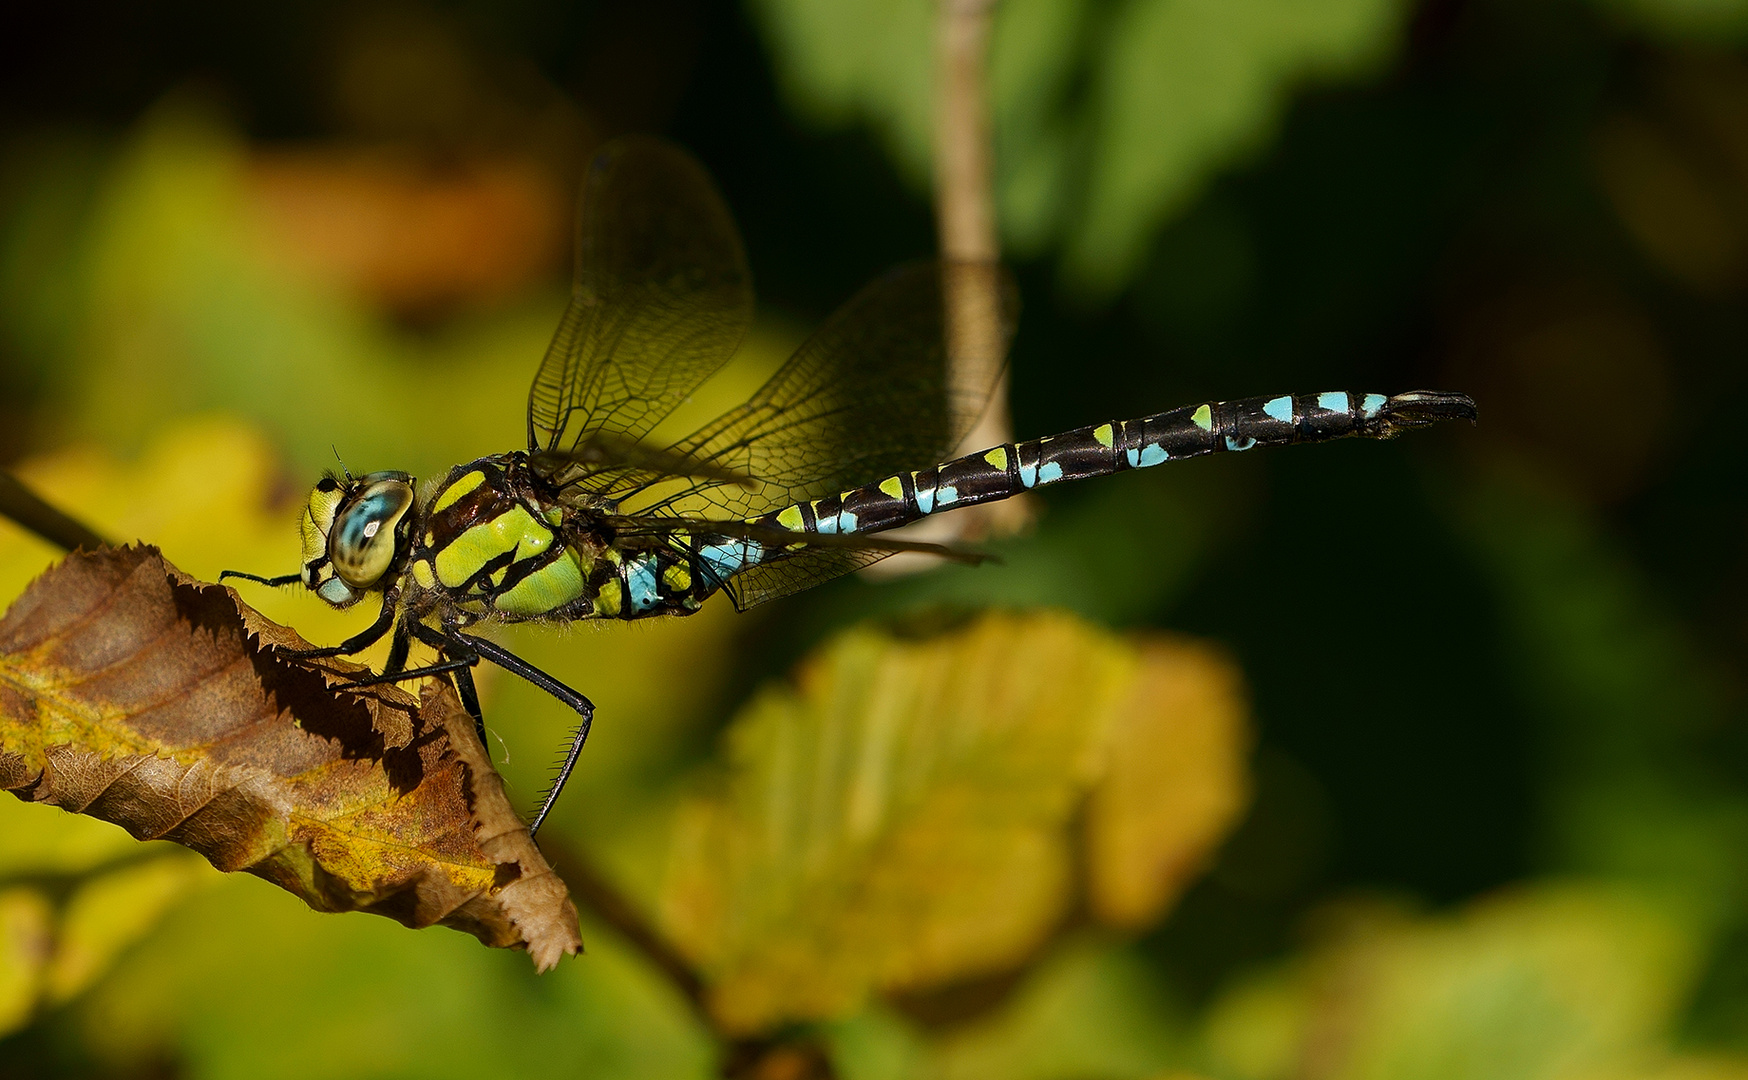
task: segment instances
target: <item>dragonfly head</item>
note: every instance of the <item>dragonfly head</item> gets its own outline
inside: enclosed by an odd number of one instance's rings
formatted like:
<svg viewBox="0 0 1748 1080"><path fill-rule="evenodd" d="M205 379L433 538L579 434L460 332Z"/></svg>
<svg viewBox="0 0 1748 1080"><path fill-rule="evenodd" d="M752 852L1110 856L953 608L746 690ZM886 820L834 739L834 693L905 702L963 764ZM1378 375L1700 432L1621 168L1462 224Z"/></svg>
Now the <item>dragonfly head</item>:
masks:
<svg viewBox="0 0 1748 1080"><path fill-rule="evenodd" d="M411 475L399 472L378 472L356 478L325 476L312 489L301 523L303 547L301 579L306 586L335 608L349 607L381 583L408 545L414 496Z"/></svg>

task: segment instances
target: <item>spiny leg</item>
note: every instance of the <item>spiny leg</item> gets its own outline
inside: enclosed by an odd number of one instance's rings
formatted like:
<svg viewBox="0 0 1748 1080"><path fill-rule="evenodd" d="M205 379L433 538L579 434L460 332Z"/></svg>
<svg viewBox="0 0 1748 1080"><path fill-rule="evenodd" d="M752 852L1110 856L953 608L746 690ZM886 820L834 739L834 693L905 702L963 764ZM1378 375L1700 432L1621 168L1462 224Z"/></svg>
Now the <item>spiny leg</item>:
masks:
<svg viewBox="0 0 1748 1080"><path fill-rule="evenodd" d="M408 620L403 623L410 633L426 644L438 650L440 655L455 658L471 658L469 666L457 667L450 672L463 706L473 719L482 750L490 755L481 705L471 673L471 665L479 660L477 652L452 637L422 623ZM398 663L394 668L385 667L385 673L399 667ZM400 663L404 664L404 654Z"/></svg>
<svg viewBox="0 0 1748 1080"><path fill-rule="evenodd" d="M269 578L244 572L231 570L225 570L220 573L218 578L219 582L232 577L272 587L279 587L296 584L301 584L303 580L301 574L296 573Z"/></svg>
<svg viewBox="0 0 1748 1080"><path fill-rule="evenodd" d="M351 682L349 686L362 686L413 680L431 675L450 674L453 678L463 706L474 721L483 750L487 747L485 726L476 687L471 676L471 667L479 661L479 656L466 646L439 632L413 620L403 620L397 627L390 654L382 673ZM436 648L448 658L431 665L410 669L404 667L409 650L411 636L416 636L422 641Z"/></svg>
<svg viewBox="0 0 1748 1080"><path fill-rule="evenodd" d="M483 657L543 690L577 713L582 720L573 734L562 764L529 829L531 837L535 835L548 816L573 772L592 725L594 706L585 696L489 640L454 631L447 634L419 623L411 623L410 632L421 640L438 648L450 658L427 666L367 677L347 685L362 686L405 681L436 675L453 673L464 705L474 719L483 747L485 742L483 715L469 669Z"/></svg>
<svg viewBox="0 0 1748 1080"><path fill-rule="evenodd" d="M287 655L301 659L311 659L353 655L373 645L385 635L395 623L396 597L392 592L385 592L381 610L377 618L368 628L335 646L301 650L288 650ZM404 663L404 649L402 657Z"/></svg>
<svg viewBox="0 0 1748 1080"><path fill-rule="evenodd" d="M469 667L456 668L452 673L463 706L473 719L476 727L476 733L485 752L490 755L483 715L475 684Z"/></svg>
<svg viewBox="0 0 1748 1080"><path fill-rule="evenodd" d="M583 695L489 640L454 631L452 638L470 648L478 654L538 687L578 713L582 720L573 734L563 762L534 819L529 828L530 836L534 836L549 815L559 795L568 782L590 731L594 709L593 704Z"/></svg>
<svg viewBox="0 0 1748 1080"><path fill-rule="evenodd" d="M396 670L385 664L385 672L349 682L346 686L364 686L416 680L430 676L446 674L471 667L479 662L480 655L458 639L462 636L449 637L415 622L411 632L422 640L437 647L448 657L432 664L410 669ZM405 651L399 660L404 663Z"/></svg>
<svg viewBox="0 0 1748 1080"><path fill-rule="evenodd" d="M396 626L388 655L382 669L383 674L396 674L404 670L410 652L412 627L417 624L414 620L403 618Z"/></svg>

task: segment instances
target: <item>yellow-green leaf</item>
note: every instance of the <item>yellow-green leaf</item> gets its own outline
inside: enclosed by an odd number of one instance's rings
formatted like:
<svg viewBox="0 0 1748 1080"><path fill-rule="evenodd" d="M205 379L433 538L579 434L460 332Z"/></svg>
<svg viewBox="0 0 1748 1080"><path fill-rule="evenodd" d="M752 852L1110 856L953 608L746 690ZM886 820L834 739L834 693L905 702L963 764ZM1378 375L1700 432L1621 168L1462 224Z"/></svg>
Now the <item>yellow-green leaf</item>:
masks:
<svg viewBox="0 0 1748 1080"><path fill-rule="evenodd" d="M1086 291L1104 295L1121 287L1140 260L1155 229L1188 203L1215 170L1271 141L1291 90L1308 77L1346 76L1375 67L1392 53L1407 6L1397 0L1132 0L1121 6L1109 30L1107 50L1096 69L1092 125L1098 145L1087 158L1089 174L1083 216L1069 235L1065 263L1068 276Z"/></svg>
<svg viewBox="0 0 1748 1080"><path fill-rule="evenodd" d="M1414 918L1386 908L1358 907L1329 915L1321 943L1296 964L1240 982L1215 1005L1208 1023L1208 1045L1221 1073L1247 1080L1283 1080L1310 1075L1329 1080L1399 1080L1408 1076L1464 1080L1652 1077L1665 1067L1670 1029L1695 976L1696 944L1656 907L1607 886L1540 885L1490 898L1450 917Z"/></svg>
<svg viewBox="0 0 1748 1080"><path fill-rule="evenodd" d="M1229 831L1248 802L1248 738L1240 673L1223 655L1204 645L1183 640L1153 639L1140 646L1140 662L1126 701L1118 708L1109 737L1109 765L1100 785L1093 791L1087 814L1088 895L1094 913L1112 925L1138 928L1153 922L1203 868L1216 843Z"/></svg>
<svg viewBox="0 0 1748 1080"><path fill-rule="evenodd" d="M29 1020L35 1010L43 975L50 954L52 909L46 897L33 888L19 887L0 891L0 1037L19 1028Z"/></svg>
<svg viewBox="0 0 1748 1080"><path fill-rule="evenodd" d="M45 972L44 993L50 1005L66 1001L86 988L109 967L123 948L145 934L171 905L213 874L197 858L182 852L118 868L83 882L65 906L60 919L54 955Z"/></svg>
<svg viewBox="0 0 1748 1080"><path fill-rule="evenodd" d="M1103 297L1121 287L1139 263L1155 231L1195 196L1213 173L1263 146L1273 137L1291 92L1308 79L1347 78L1375 70L1394 52L1409 5L1400 0L1134 0L1098 6L1066 0L1004 0L995 7L989 62L990 103L996 142L996 191L1004 240L1025 256L1054 243L1064 250L1065 280L1084 294ZM754 4L793 109L821 127L862 122L878 131L898 165L919 187L928 181L936 110L934 68L939 4L923 0L759 0ZM1621 3L1730 4L1739 0L1617 0Z"/></svg>
<svg viewBox="0 0 1748 1080"><path fill-rule="evenodd" d="M1112 909L1136 920L1159 905L1210 841L1210 814L1184 829L1125 824L1140 808L1131 788L1139 777L1170 785L1175 771L1153 766L1195 753L1196 739L1175 748L1168 718L1183 703L1232 691L1231 669L1216 664L1214 689L1166 688L1171 679L1208 679L1194 663L1159 664L1159 644L1145 650L1066 614L990 615L953 632L915 640L865 629L845 634L803 665L792 687L768 689L738 718L730 733L731 773L719 792L694 799L681 813L662 912L672 935L705 971L713 1013L729 1031L760 1031L789 1020L844 1016L875 992L912 991L1011 968L1037 949L1063 920L1076 890L1074 822L1088 795L1111 775L1131 770L1122 793L1105 800L1101 828ZM1148 746L1147 759L1112 765L1137 745ZM1213 710L1237 724L1236 705ZM1226 762L1211 762L1213 775L1229 775Z"/></svg>

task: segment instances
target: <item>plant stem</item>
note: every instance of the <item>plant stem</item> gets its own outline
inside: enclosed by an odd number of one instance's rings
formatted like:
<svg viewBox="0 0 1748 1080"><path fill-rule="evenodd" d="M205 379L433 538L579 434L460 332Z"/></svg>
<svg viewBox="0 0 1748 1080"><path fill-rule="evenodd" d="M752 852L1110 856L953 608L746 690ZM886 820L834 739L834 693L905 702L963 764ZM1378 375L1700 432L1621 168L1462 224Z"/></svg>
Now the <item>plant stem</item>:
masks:
<svg viewBox="0 0 1748 1080"><path fill-rule="evenodd" d="M84 549L94 551L106 545L106 541L92 529L46 502L9 473L0 470L0 514L47 541L67 550Z"/></svg>
<svg viewBox="0 0 1748 1080"><path fill-rule="evenodd" d="M987 408L959 450L964 454L1012 440L999 264L1001 256L993 193L992 129L988 96L987 55L996 0L939 0L936 139L938 243L947 270L945 279L947 347L953 385L980 390L993 387ZM955 523L961 536L1016 532L1032 516L1027 500L1016 499L984 505L943 520Z"/></svg>
<svg viewBox="0 0 1748 1080"><path fill-rule="evenodd" d="M706 1008L703 980L679 951L644 914L633 901L617 888L583 851L555 836L543 833L540 846L575 898L614 930L649 961L686 997L702 1020L714 1030L715 1025Z"/></svg>

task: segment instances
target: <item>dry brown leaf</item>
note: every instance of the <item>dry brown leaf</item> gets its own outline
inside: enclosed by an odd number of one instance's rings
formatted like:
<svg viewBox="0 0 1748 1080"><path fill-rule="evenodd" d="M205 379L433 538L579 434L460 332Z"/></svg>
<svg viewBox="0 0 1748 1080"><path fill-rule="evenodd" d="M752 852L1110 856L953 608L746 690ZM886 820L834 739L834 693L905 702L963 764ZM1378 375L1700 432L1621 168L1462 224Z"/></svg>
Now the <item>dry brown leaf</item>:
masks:
<svg viewBox="0 0 1748 1080"><path fill-rule="evenodd" d="M1119 785L1097 810L1102 905L1131 923L1163 907L1227 826L1244 795L1237 771L1243 725L1232 668L1203 647L1157 644L1144 649L1066 614L989 615L962 629L920 641L859 629L830 644L802 667L794 687L767 691L731 728L731 774L723 791L694 799L681 812L661 909L671 936L704 973L711 1012L727 1032L754 1033L853 1011L872 993L913 993L1022 965L1062 923L1078 895L1075 826L1088 796L1108 781ZM1212 754L1206 778L1195 774L1203 754Z"/></svg>
<svg viewBox="0 0 1748 1080"><path fill-rule="evenodd" d="M344 686L359 667L341 660L294 661L280 650L309 647L296 633L263 619L227 588L194 581L167 564L153 547L139 546L75 554L37 580L0 620L0 786L25 800L50 803L119 824L139 839L169 839L191 848L225 871L246 870L290 890L319 911L373 911L414 927L442 924L470 932L489 945L527 949L543 971L581 947L575 911L564 888L528 837L450 687L427 680L419 702L392 686Z"/></svg>

